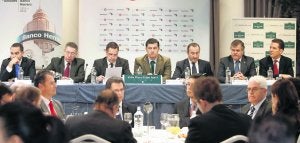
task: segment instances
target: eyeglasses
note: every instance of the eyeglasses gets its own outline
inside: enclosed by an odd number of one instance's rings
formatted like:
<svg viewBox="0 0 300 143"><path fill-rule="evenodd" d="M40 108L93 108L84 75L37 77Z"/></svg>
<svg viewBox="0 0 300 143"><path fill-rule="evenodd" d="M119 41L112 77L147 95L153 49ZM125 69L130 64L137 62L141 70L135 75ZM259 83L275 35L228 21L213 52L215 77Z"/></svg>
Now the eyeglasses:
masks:
<svg viewBox="0 0 300 143"><path fill-rule="evenodd" d="M75 56L76 54L76 52L73 52L65 51L66 54L69 55Z"/></svg>
<svg viewBox="0 0 300 143"><path fill-rule="evenodd" d="M247 93L253 91L251 92L256 92L261 89L263 88L253 87L255 88L247 88L246 91Z"/></svg>

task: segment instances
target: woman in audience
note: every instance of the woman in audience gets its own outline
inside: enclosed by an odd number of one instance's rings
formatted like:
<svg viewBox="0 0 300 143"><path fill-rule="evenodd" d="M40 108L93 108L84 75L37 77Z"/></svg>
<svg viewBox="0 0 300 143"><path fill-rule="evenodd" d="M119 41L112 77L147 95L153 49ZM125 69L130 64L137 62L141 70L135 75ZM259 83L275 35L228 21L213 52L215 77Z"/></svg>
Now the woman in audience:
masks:
<svg viewBox="0 0 300 143"><path fill-rule="evenodd" d="M290 118L297 129L296 137L297 135L297 138L300 132L300 112L298 106L298 96L297 91L294 85L291 81L284 79L280 79L273 84L271 88L272 102L272 111L273 115L282 115L286 116Z"/></svg>
<svg viewBox="0 0 300 143"><path fill-rule="evenodd" d="M44 116L42 112L37 108L31 104L27 102L21 102L15 101L17 102L8 103L0 107L0 142L19 143L66 143L66 135L65 128L62 122L57 118L49 116Z"/></svg>

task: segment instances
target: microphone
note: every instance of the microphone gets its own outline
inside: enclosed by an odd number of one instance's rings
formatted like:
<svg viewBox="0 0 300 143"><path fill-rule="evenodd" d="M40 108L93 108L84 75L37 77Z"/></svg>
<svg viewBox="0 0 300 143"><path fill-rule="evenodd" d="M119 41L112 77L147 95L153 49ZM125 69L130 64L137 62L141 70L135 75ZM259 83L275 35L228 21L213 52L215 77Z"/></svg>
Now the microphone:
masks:
<svg viewBox="0 0 300 143"><path fill-rule="evenodd" d="M83 75L86 76L86 73L88 65L89 64L85 64L85 66L84 71L85 75ZM85 81L85 77L84 78L84 82Z"/></svg>

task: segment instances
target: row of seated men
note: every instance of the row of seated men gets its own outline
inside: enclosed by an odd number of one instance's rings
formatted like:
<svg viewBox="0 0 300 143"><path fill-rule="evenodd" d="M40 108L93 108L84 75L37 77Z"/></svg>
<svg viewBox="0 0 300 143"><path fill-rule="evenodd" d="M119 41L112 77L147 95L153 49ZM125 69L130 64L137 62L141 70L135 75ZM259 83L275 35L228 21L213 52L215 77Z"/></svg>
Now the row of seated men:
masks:
<svg viewBox="0 0 300 143"><path fill-rule="evenodd" d="M135 112L136 107L124 101L124 83L122 78L114 77L108 79L105 89L99 92L95 100L93 111L85 115L75 116L65 119L63 107L60 102L52 98L55 94L56 90L55 82L53 74L48 70L43 70L38 72L34 80L34 87L28 86L12 85L14 93L5 85L0 85L0 104L0 141L7 142L17 140L25 142L46 142L54 142L58 143L67 141L85 134L93 134L113 143L135 143L136 141L133 135L130 124L122 120L123 112ZM200 78L194 74L187 83L187 94L189 97L187 105L181 106L181 103L176 104L176 108L180 117L180 126L188 126L189 129L185 143L215 143L220 142L234 135L248 135L250 143L266 143L281 142L294 143L299 135L300 131L300 115L298 99L299 92L295 86L299 86L299 78L296 83L293 79L281 79L276 81L271 88L271 102L266 98L267 94L267 83L265 78L261 76L250 77L247 88L249 104L244 107L244 114L235 112L222 104L222 94L219 82L215 77L206 77ZM192 110L196 110L194 117L188 107L197 106ZM65 120L64 124L56 118ZM33 104L32 106L25 103ZM10 128L13 124L14 128ZM197 112L202 113L197 115Z"/></svg>
<svg viewBox="0 0 300 143"><path fill-rule="evenodd" d="M138 69L142 69L142 74L153 74L162 75L163 80L170 79L185 78L184 70L189 66L191 74L203 74L207 76L213 76L214 74L208 61L200 59L200 46L196 43L190 43L187 47L187 58L177 62L172 78L171 75L171 62L169 58L160 54L159 55L160 47L159 41L153 38L151 38L146 41L146 53L144 56L136 58L134 64L134 74L136 74ZM231 71L231 75L237 79L244 79L252 76L257 75L254 60L252 57L244 55L245 46L241 40L234 40L231 44L230 49L231 51L231 55L221 58L220 60L217 77L222 84L225 80L225 73L227 66ZM75 43L71 42L66 44L64 51L64 56L60 57L55 57L51 59L51 62L45 69L60 73L63 75L62 79L72 79L75 83L84 82L85 76L85 60L77 57L78 51L78 47ZM280 39L273 39L270 46L270 55L264 58L259 61L259 75L266 76L270 66L272 69L274 78L280 76L284 78L293 77L294 73L291 59L282 55L284 48L284 42ZM29 58L23 57L24 51L22 44L16 43L11 46L10 51L11 55L10 58L4 59L1 66L0 81L7 81L16 77L19 67L22 67L24 71L24 76L29 76L32 81L36 73L35 68L35 61ZM111 42L106 45L106 57L94 61L93 66L96 70L96 82L102 82L105 77L106 68L111 67L122 67L122 75L126 75L131 74L129 67L128 60L125 59L118 56L119 48L118 44L114 42ZM86 82L90 82L91 79L90 74L87 78Z"/></svg>

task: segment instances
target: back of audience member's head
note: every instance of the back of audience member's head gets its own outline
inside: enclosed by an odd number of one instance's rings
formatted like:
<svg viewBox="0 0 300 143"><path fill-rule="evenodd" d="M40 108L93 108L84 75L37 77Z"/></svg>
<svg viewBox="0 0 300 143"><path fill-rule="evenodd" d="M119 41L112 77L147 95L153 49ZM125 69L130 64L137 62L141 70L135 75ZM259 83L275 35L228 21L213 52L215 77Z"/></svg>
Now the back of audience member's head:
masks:
<svg viewBox="0 0 300 143"><path fill-rule="evenodd" d="M295 134L296 130L295 127L288 117L281 115L282 116L275 115L277 116L270 116L263 118L257 118L253 123L249 131L248 138L249 136L249 143L295 143Z"/></svg>
<svg viewBox="0 0 300 143"><path fill-rule="evenodd" d="M113 83L122 83L124 88L125 88L125 84L122 78L120 77L111 77L106 81L105 88L106 89L110 89Z"/></svg>
<svg viewBox="0 0 300 143"><path fill-rule="evenodd" d="M41 94L40 90L36 87L32 86L26 86L28 87L24 87L20 89L19 90L15 97L16 101L22 101L31 103L37 107L40 107Z"/></svg>
<svg viewBox="0 0 300 143"><path fill-rule="evenodd" d="M194 85L193 89L195 93L195 96L196 100L200 100L201 99L206 101L210 103L221 102L222 100L222 96L221 89L219 83L217 79L213 77L202 77L198 79L197 79Z"/></svg>
<svg viewBox="0 0 300 143"><path fill-rule="evenodd" d="M12 102L13 98L13 96L14 96L12 91L8 86L3 83L0 83L0 105L7 104L5 103Z"/></svg>
<svg viewBox="0 0 300 143"><path fill-rule="evenodd" d="M37 108L31 104L26 102L20 102L16 101L11 103L6 104L0 107L0 123L3 127L4 138L5 142L16 139L24 143L66 143L66 131L64 126L62 122L54 117L48 116L44 116L42 112Z"/></svg>
<svg viewBox="0 0 300 143"><path fill-rule="evenodd" d="M99 92L97 97L96 98L95 102L96 106L98 104L104 105L102 106L105 107L107 109L113 110L114 106L118 106L119 105L119 101L116 93L113 91L109 89L105 89Z"/></svg>
<svg viewBox="0 0 300 143"><path fill-rule="evenodd" d="M41 70L35 75L34 82L34 86L37 87L38 87L38 86L40 83L44 83L46 78L46 75L50 75L53 76L53 73L49 70Z"/></svg>

